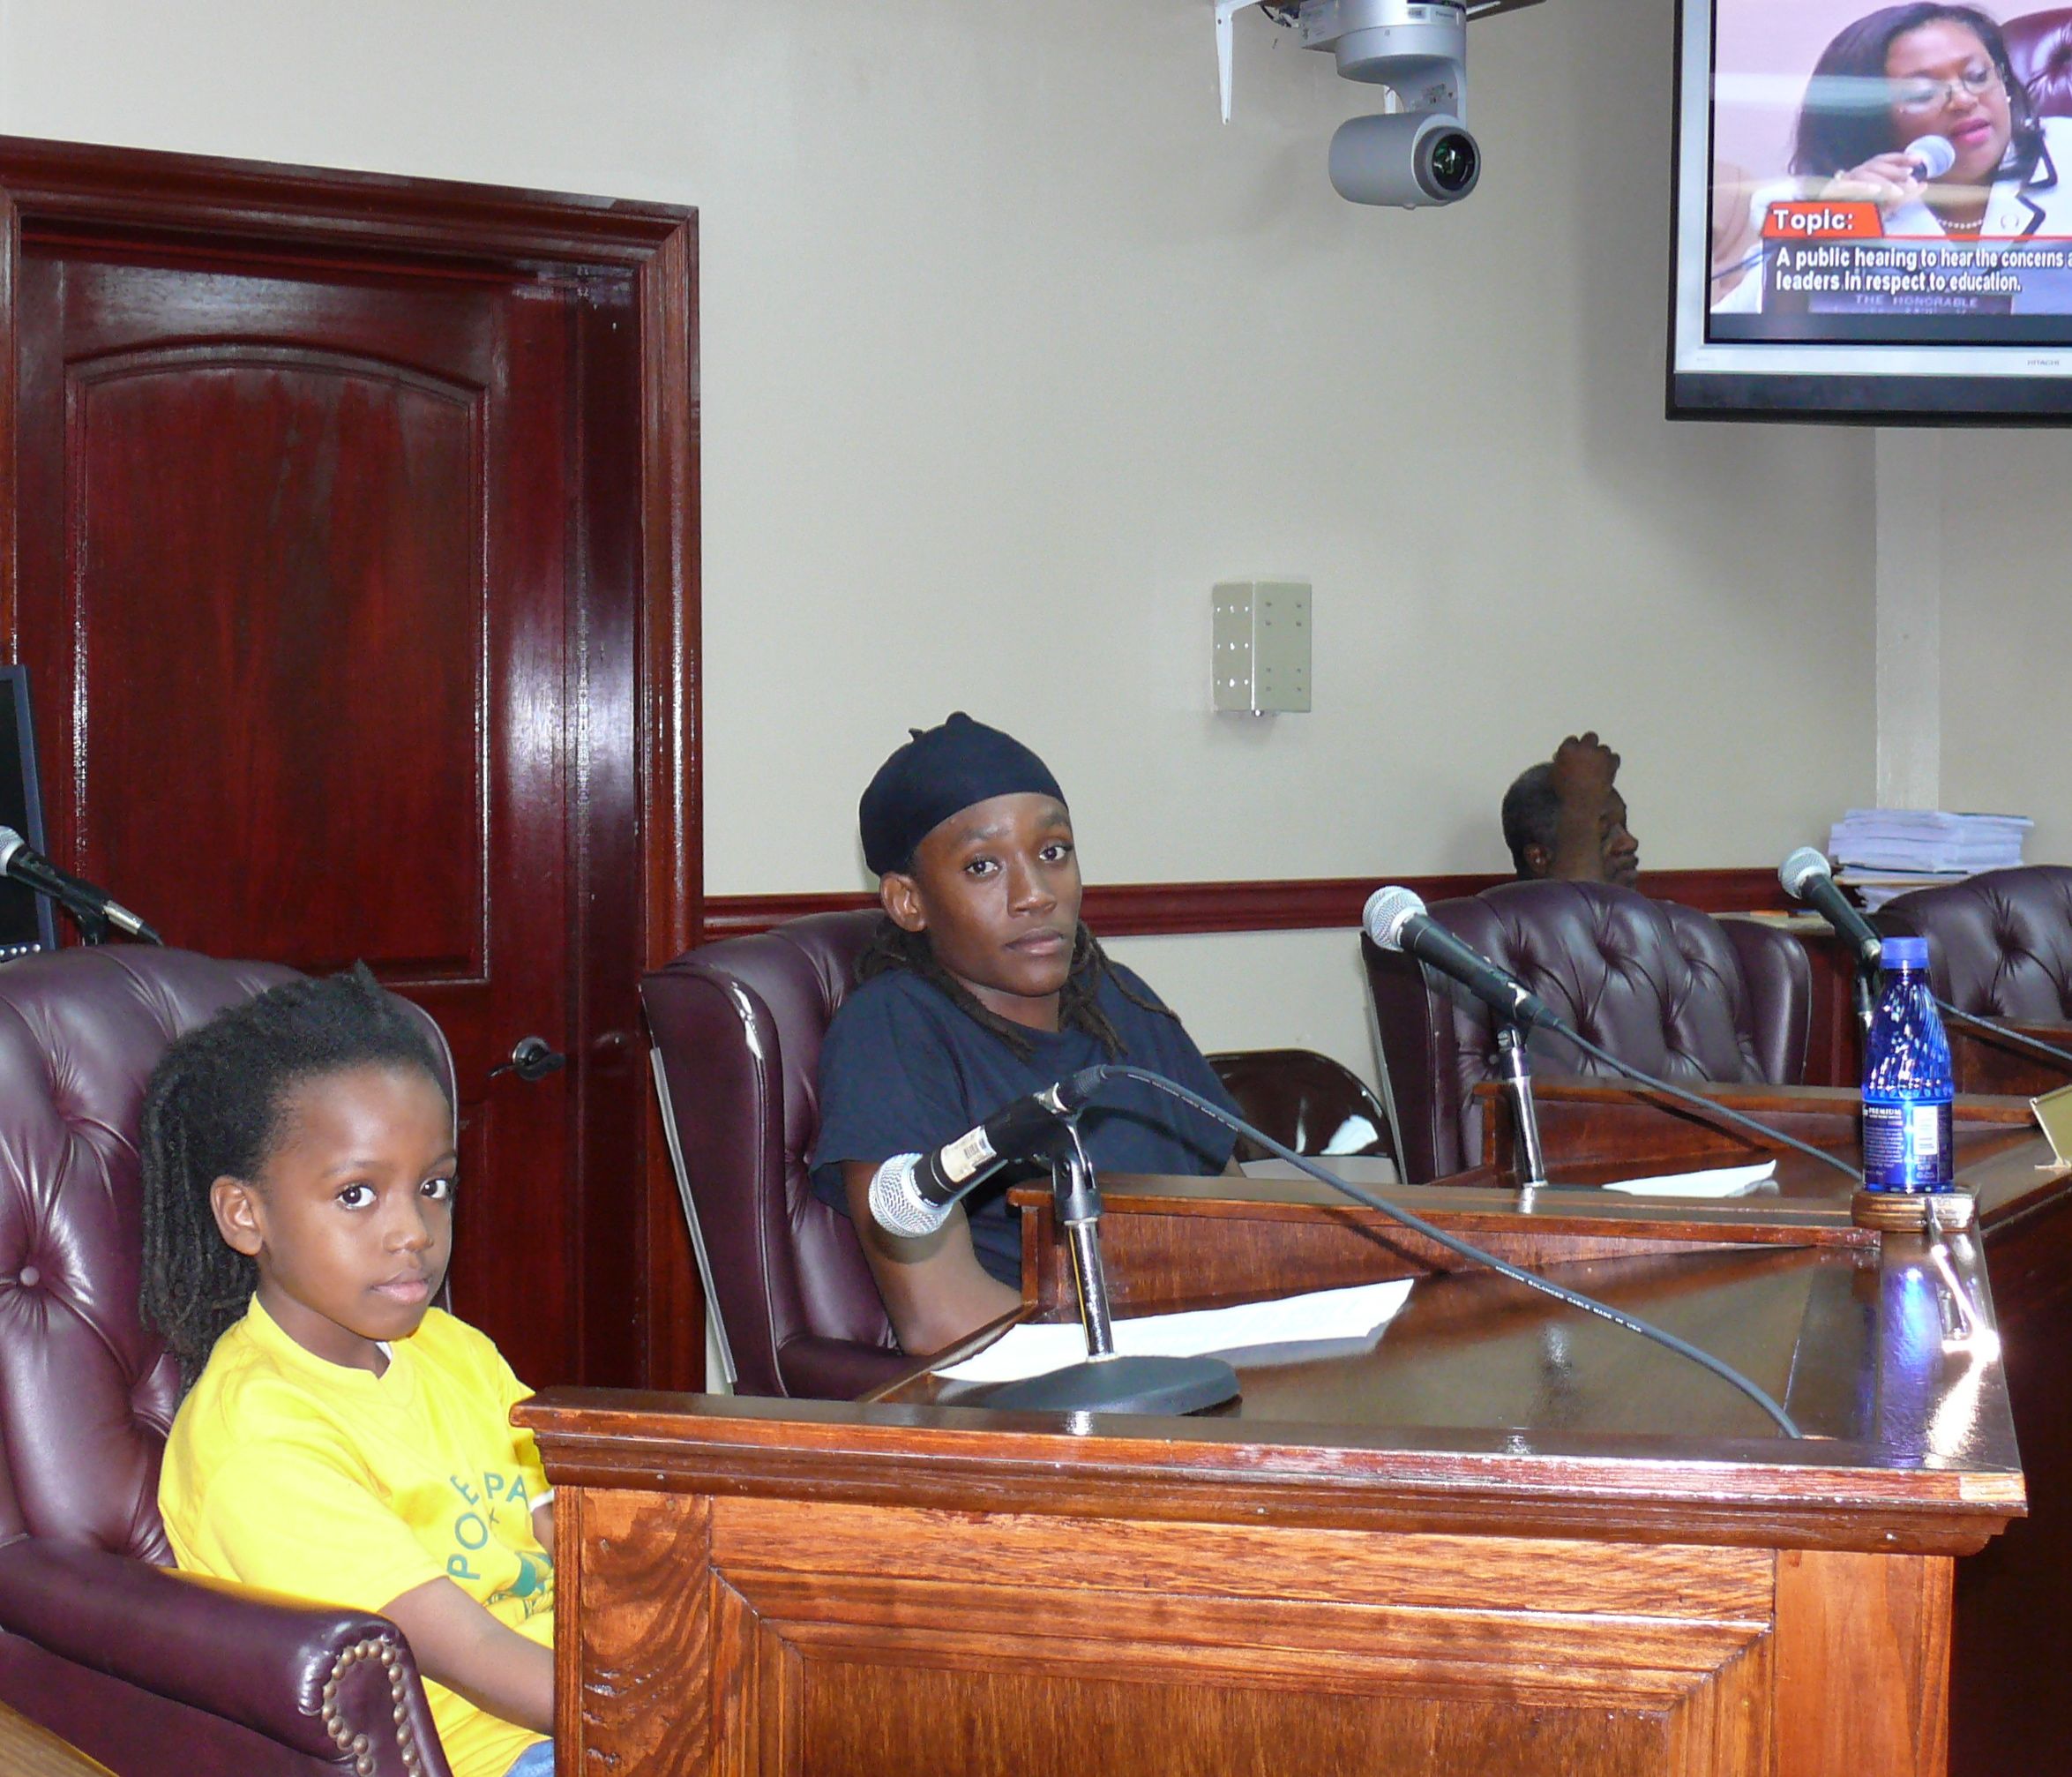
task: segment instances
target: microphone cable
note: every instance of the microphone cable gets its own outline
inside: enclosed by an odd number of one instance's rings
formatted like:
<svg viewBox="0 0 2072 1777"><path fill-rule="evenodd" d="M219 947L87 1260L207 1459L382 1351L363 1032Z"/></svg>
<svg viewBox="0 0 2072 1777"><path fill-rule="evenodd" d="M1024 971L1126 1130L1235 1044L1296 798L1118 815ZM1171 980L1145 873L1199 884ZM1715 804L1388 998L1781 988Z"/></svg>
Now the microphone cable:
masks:
<svg viewBox="0 0 2072 1777"><path fill-rule="evenodd" d="M2065 1064L2072 1067L2072 1051L2050 1044L1997 1021L1967 1012L1939 996L1934 996L1934 1002L1942 1013L1960 1022Z"/></svg>
<svg viewBox="0 0 2072 1777"><path fill-rule="evenodd" d="M1785 1410L1758 1385L1716 1357L1677 1336L1624 1311L1525 1271L1442 1230L1416 1214L1340 1177L1310 1158L1299 1154L1193 1091L1149 1070L1122 1063L1104 1063L1091 1070L1109 1078L1132 1079L1153 1087L1246 1136L1274 1155L1352 1200L1388 1216L1453 1253L1534 1290L1654 1341L1724 1380L1755 1403L1788 1436L1797 1439L1806 1436Z"/></svg>
<svg viewBox="0 0 2072 1777"><path fill-rule="evenodd" d="M1627 1063L1563 1023L1549 1023L1549 1027L1621 1075L1648 1087L1686 1102L1703 1112L1749 1129L1770 1141L1781 1143L1841 1172L1859 1187L1864 1183L1863 1174L1837 1156L1787 1135L1713 1099L1652 1076Z"/></svg>

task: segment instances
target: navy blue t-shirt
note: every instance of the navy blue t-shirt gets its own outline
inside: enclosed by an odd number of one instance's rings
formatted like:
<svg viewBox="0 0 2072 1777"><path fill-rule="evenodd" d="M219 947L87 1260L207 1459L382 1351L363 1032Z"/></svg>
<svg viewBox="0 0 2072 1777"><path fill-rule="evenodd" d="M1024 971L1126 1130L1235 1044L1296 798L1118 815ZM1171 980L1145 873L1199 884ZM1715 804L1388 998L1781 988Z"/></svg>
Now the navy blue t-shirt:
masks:
<svg viewBox="0 0 2072 1777"><path fill-rule="evenodd" d="M1097 1003L1126 1047L1118 1058L1082 1031L1026 1032L1032 1053L1025 1061L928 981L904 969L892 969L863 985L842 1005L827 1034L819 1066L820 1130L811 1159L815 1195L845 1214L849 1207L839 1169L845 1160L877 1164L895 1154L929 1151L957 1138L999 1107L1091 1065L1118 1059L1166 1076L1217 1104L1235 1108L1220 1082L1177 1018L1132 1003L1109 978L1098 988ZM1234 1135L1189 1106L1137 1081L1111 1081L1081 1115L1080 1128L1096 1172L1208 1175L1223 1170L1233 1149ZM1021 1281L1020 1216L1005 1201L1008 1187L1043 1170L1006 1167L963 1198L978 1259L987 1272L1018 1288ZM1154 998L1133 973L1111 963L1111 971L1144 999Z"/></svg>

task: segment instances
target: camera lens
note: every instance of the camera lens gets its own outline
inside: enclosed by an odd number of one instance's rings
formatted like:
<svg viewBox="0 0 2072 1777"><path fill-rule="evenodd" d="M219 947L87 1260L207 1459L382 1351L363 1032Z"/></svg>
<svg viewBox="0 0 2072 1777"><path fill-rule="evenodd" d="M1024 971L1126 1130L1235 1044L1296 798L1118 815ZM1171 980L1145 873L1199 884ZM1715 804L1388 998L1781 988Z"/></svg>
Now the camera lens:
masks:
<svg viewBox="0 0 2072 1777"><path fill-rule="evenodd" d="M1451 198L1463 195L1475 184L1478 172L1478 154L1473 139L1463 131L1451 131L1438 136L1430 147L1429 165L1432 182L1439 193Z"/></svg>

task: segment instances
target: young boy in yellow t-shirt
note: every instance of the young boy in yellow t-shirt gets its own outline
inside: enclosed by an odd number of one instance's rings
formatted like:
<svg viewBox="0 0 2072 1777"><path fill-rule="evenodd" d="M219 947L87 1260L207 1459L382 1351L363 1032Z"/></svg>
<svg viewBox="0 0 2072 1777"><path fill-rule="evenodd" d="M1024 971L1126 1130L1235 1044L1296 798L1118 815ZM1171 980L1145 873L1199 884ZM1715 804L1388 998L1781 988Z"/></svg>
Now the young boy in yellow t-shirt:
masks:
<svg viewBox="0 0 2072 1777"><path fill-rule="evenodd" d="M289 982L221 1016L172 1045L153 1074L144 1110L145 1315L168 1338L188 1389L168 1437L160 1485L160 1506L180 1568L389 1616L408 1637L453 1777L551 1777L553 1586L551 1502L532 1436L510 1426L510 1406L527 1395L487 1337L430 1305L450 1256L455 1166L453 1109L430 1046L409 1014L363 970L327 979Z"/></svg>

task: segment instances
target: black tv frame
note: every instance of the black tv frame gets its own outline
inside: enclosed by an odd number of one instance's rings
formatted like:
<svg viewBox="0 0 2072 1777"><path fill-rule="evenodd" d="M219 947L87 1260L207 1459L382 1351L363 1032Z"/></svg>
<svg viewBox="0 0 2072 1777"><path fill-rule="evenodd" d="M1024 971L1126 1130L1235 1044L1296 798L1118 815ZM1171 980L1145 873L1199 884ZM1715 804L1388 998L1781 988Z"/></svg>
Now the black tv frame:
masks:
<svg viewBox="0 0 2072 1777"><path fill-rule="evenodd" d="M2048 350L2064 356L2064 374L1972 376L1909 374L1869 364L1847 373L1678 369L1687 13L1703 5L1709 21L1717 19L1718 0L1676 0L1673 55L1669 259L1664 371L1664 409L1667 418L1804 424L2023 427L2072 424L2072 344L2009 343L2009 353ZM1932 346L1859 345L1820 348L1874 353L1935 349ZM1703 237L1711 239L1711 186L1707 179ZM1697 326L1703 330L1710 303L1702 301ZM1710 93L1704 110L1709 147Z"/></svg>
<svg viewBox="0 0 2072 1777"><path fill-rule="evenodd" d="M0 698L11 706L14 747L19 770L12 779L0 768L0 825L12 826L34 851L44 851L46 844L27 669L18 664L0 664ZM58 948L55 915L50 899L11 878L0 878L0 961ZM4 708L0 706L0 746L4 743ZM19 792L19 807L9 806Z"/></svg>

